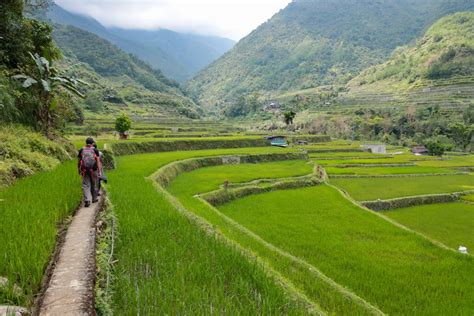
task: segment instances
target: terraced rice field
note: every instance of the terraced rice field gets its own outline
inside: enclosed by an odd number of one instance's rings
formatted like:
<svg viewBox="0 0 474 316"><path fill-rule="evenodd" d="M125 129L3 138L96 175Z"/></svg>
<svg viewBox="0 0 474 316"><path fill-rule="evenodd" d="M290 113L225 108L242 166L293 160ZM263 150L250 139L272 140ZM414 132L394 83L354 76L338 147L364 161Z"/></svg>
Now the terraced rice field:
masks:
<svg viewBox="0 0 474 316"><path fill-rule="evenodd" d="M38 293L45 270L55 246L58 229L58 225L64 222L68 216L72 215L81 199L80 178L77 174L75 162L69 162L49 172L42 173L20 180L13 186L0 190L0 277L8 278L9 286L5 288L0 286L0 302L13 305L28 306L33 303L34 295ZM14 284L18 286L21 290L14 290Z"/></svg>
<svg viewBox="0 0 474 316"><path fill-rule="evenodd" d="M117 237L110 288L110 305L115 314L135 315L186 314L294 315L309 314L360 315L378 314L413 315L472 315L474 311L474 258L455 252L461 244L473 250L474 205L471 194L456 202L414 206L377 213L362 207L356 202L474 190L474 177L466 167L474 167L473 156L449 156L442 160L405 154L380 156L360 151L360 142L333 141L325 143L286 148L260 147L159 152L116 157L117 169L109 172L108 194L117 222ZM22 288L21 296L14 294L13 288L0 289L0 301L29 306L36 294L55 242L58 224L62 224L80 202L79 180L72 161L56 169L18 182L15 186L0 191L0 266L0 274ZM234 136L183 138L190 141L258 139L262 136ZM139 148L153 139L144 135L136 144L122 145L120 155ZM320 179L318 166L323 166L330 180ZM220 194L229 200L205 200L211 194ZM310 151L310 159L303 159L301 148ZM250 154L259 163L243 163ZM151 127L143 123L143 131Z"/></svg>
<svg viewBox="0 0 474 316"><path fill-rule="evenodd" d="M332 179L331 183L347 192L350 196L359 201L368 201L380 199L389 199L407 196L458 192L474 190L474 176L470 175L447 175L445 176L414 177L378 178L342 178Z"/></svg>
<svg viewBox="0 0 474 316"><path fill-rule="evenodd" d="M440 241L452 248L457 249L460 245L465 246L469 249L474 250L474 236L473 232L474 226L474 205L461 202L456 203L444 203L440 204L424 205L412 207L395 209L384 213L385 215L410 228L423 233L432 238Z"/></svg>
<svg viewBox="0 0 474 316"><path fill-rule="evenodd" d="M341 197L340 193L328 186L321 186L287 191L282 195L280 191L247 197L220 207L221 211L271 243L312 264L338 283L354 291L368 301L388 314L470 314L474 309L472 293L472 281L466 279L473 269L473 259L444 250L413 234L402 230L368 211L364 211Z"/></svg>
<svg viewBox="0 0 474 316"><path fill-rule="evenodd" d="M275 280L267 275L260 264L250 260L227 244L206 231L197 223L179 213L174 205L155 189L152 182L144 179L162 166L176 160L202 156L245 153L270 153L279 150L274 148L260 149L243 149L164 153L122 157L118 161L120 169L110 173L110 197L114 206L120 226L120 240L117 251L116 283L114 299L114 308L115 312L126 311L130 314L142 313L146 314L167 313L196 313L201 314L214 313L225 314L235 310L245 314L259 313L264 314L297 314L306 313L306 308L286 295L283 289L277 285ZM281 174L291 173L294 164L281 169ZM301 164L301 172L307 172L307 165Z"/></svg>

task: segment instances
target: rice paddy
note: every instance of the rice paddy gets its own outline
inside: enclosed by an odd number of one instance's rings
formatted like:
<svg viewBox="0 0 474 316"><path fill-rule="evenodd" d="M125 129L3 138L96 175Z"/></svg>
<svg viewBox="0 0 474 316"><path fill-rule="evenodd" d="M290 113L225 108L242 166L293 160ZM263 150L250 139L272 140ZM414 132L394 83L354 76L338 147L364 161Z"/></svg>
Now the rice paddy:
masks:
<svg viewBox="0 0 474 316"><path fill-rule="evenodd" d="M79 204L81 199L80 178L77 174L76 162L68 162L49 172L43 172L18 181L14 186L0 190L0 277L8 278L9 286L0 288L0 302L15 305L29 306L33 303L34 295L38 293L45 269L48 264L56 243L56 236L58 232L58 225L62 224L73 212ZM14 290L14 284L18 286L20 290Z"/></svg>
<svg viewBox="0 0 474 316"><path fill-rule="evenodd" d="M367 201L381 199L388 199L409 196L432 194L460 192L474 190L474 176L470 175L448 175L444 176L416 177L373 178L342 178L332 179L331 183L346 191L350 196L359 201Z"/></svg>
<svg viewBox="0 0 474 316"><path fill-rule="evenodd" d="M455 249L462 245L474 251L474 236L473 232L474 224L474 205L460 202L456 203L447 203L428 205L424 205L406 208L394 209L383 214L410 228L423 233L432 238L440 241L452 248Z"/></svg>
<svg viewBox="0 0 474 316"><path fill-rule="evenodd" d="M107 191L117 219L117 234L110 305L116 315L196 314L287 315L314 314L354 315L384 314L415 315L472 315L474 311L474 260L472 256L455 253L460 244L474 250L474 209L472 195L461 196L457 202L398 208L378 214L360 206L359 202L474 190L474 176L468 172L474 165L473 156L448 156L442 159L405 153L377 155L362 151L360 142L335 141L283 148L268 147L219 148L260 144L263 135L246 135L234 128L223 134L224 125L212 123L194 127L184 122L159 127L144 122L137 126L135 138L125 142L106 137L99 138L118 149L117 169L108 173ZM80 200L79 178L76 174L75 163L71 161L50 172L38 174L0 191L0 277L7 277L12 285L0 289L0 303L31 306L54 248L59 227L65 224ZM184 169L169 179L165 187L155 178L158 170L173 162L206 157L306 152L310 155L308 160L279 160L255 163L236 163L225 157L221 165ZM301 187L281 186L271 190L253 190L307 176L318 177L323 170L329 175L328 184L312 182ZM231 190L238 188L249 191L215 207L204 200L204 195L216 190ZM186 142L204 144L185 151L179 146ZM83 137L74 136L75 145L82 146ZM157 149L164 152L128 155ZM20 295L13 287L13 283L22 289ZM180 151L171 151L174 143Z"/></svg>

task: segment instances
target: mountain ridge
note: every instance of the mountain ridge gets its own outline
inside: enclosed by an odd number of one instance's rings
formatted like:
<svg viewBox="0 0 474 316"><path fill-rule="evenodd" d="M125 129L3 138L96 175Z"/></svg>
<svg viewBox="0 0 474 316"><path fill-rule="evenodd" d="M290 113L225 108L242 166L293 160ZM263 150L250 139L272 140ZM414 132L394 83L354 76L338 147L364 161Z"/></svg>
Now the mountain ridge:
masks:
<svg viewBox="0 0 474 316"><path fill-rule="evenodd" d="M430 25L440 17L453 12L469 10L474 10L474 2L463 0L459 1L439 0L388 0L384 1L376 0L313 0L294 1L235 45L233 49L214 62L186 84L186 88L208 111L218 113L235 103L238 96L258 93L268 98L289 91L313 88L323 85L345 84L362 70L384 61L397 46L405 45L417 38Z"/></svg>
<svg viewBox="0 0 474 316"><path fill-rule="evenodd" d="M118 28L107 28L91 17L70 12L54 3L41 18L57 24L71 25L97 35L109 41L125 51L135 55L148 63L154 68L159 69L167 76L179 82L183 82L190 78L200 70L227 51L234 45L234 41L221 37L196 35L176 32L164 29L152 31L144 30L126 30Z"/></svg>

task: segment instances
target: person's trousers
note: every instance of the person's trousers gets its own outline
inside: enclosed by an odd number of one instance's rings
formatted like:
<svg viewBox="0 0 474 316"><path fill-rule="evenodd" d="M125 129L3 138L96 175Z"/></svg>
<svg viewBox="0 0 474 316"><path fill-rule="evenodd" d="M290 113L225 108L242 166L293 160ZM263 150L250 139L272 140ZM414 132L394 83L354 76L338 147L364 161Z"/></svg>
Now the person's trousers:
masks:
<svg viewBox="0 0 474 316"><path fill-rule="evenodd" d="M84 200L84 202L91 202L96 200L98 196L99 186L99 182L98 175L97 171L95 171L89 172L91 171L87 172L83 175L82 184L82 188Z"/></svg>

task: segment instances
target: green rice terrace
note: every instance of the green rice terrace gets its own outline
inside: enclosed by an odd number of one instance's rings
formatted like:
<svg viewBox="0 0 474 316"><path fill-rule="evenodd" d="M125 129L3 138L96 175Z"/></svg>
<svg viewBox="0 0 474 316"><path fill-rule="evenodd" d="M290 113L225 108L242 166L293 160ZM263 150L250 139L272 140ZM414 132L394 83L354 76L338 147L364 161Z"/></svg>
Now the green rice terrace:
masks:
<svg viewBox="0 0 474 316"><path fill-rule="evenodd" d="M332 140L325 136L295 135L288 137L289 147L274 147L261 135L254 135L238 130L223 135L218 133L226 124L208 122L196 127L184 121L175 121L167 126L163 123L140 123L140 128L148 129L150 134L135 134L128 140L117 140L105 131L97 140L106 155L108 170L104 205L97 218L102 224L97 237L95 288L95 310L99 315L211 314L276 315L326 314L349 315L472 315L474 311L474 260L472 255L458 252L460 245L474 250L473 228L474 224L474 156L447 154L441 158L413 155L406 148L388 146L385 154L374 154L363 149L361 142ZM25 306L37 312L48 281L48 273L61 232L66 230L81 200L79 178L75 173L75 162L66 162L56 167L22 179L0 190L0 254L0 301L6 305ZM80 129L70 138L78 148L85 139ZM176 135L163 137L149 136L169 134L162 132L172 125ZM200 136L188 136L189 128L202 129ZM298 146L298 139L307 142Z"/></svg>

